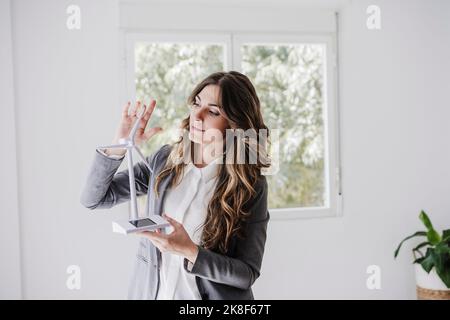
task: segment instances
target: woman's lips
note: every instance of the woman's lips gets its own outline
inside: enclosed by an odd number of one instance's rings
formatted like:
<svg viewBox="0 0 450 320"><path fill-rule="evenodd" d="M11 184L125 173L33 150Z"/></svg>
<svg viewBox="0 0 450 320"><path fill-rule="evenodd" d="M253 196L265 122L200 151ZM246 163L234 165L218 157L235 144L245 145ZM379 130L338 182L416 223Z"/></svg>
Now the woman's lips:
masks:
<svg viewBox="0 0 450 320"><path fill-rule="evenodd" d="M191 126L191 130L202 132L204 132L204 130L199 129L193 126Z"/></svg>

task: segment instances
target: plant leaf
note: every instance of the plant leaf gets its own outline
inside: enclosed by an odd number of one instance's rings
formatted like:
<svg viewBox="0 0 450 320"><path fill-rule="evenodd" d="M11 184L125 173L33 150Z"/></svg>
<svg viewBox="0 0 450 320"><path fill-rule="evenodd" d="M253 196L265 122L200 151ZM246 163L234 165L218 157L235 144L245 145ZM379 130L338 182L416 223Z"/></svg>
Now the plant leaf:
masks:
<svg viewBox="0 0 450 320"><path fill-rule="evenodd" d="M435 265L436 271L439 276L444 283L446 284L447 288L450 288L450 249L446 243L442 242L441 243L437 245L434 251L435 253Z"/></svg>
<svg viewBox="0 0 450 320"><path fill-rule="evenodd" d="M422 210L419 216L420 219L423 223L427 229L428 230L433 229L433 228L432 224L427 214Z"/></svg>
<svg viewBox="0 0 450 320"><path fill-rule="evenodd" d="M425 258L426 257L420 257L416 259L413 261L413 264L418 263L420 264Z"/></svg>
<svg viewBox="0 0 450 320"><path fill-rule="evenodd" d="M446 243L442 242L435 246L436 252L438 254L444 256L448 255L449 258L450 256L450 248Z"/></svg>
<svg viewBox="0 0 450 320"><path fill-rule="evenodd" d="M428 240L431 244L435 245L441 241L441 237L440 236L433 227L433 226L427 214L422 210L419 216L420 219L423 223L427 229L427 236Z"/></svg>
<svg viewBox="0 0 450 320"><path fill-rule="evenodd" d="M444 283L446 286L446 287L450 289L450 266L442 270L436 270L436 271L438 275Z"/></svg>
<svg viewBox="0 0 450 320"><path fill-rule="evenodd" d="M450 229L446 229L448 230L444 230L442 234L442 241L445 242L449 242L448 245L450 245Z"/></svg>
<svg viewBox="0 0 450 320"><path fill-rule="evenodd" d="M427 232L427 238L429 242L433 245L435 245L441 242L441 238L439 234L433 229L432 229Z"/></svg>
<svg viewBox="0 0 450 320"><path fill-rule="evenodd" d="M417 236L427 236L427 233L424 231L419 231L409 236L402 240L395 251L394 256L394 258L396 258L403 243L407 240Z"/></svg>
<svg viewBox="0 0 450 320"><path fill-rule="evenodd" d="M424 258L420 263L425 271L428 273L429 273L435 264L434 249L432 248L428 248L426 254Z"/></svg>
<svg viewBox="0 0 450 320"><path fill-rule="evenodd" d="M415 251L420 253L423 256L422 252L419 249L427 245L430 245L431 243L427 241L423 242L416 246L413 250L413 252Z"/></svg>

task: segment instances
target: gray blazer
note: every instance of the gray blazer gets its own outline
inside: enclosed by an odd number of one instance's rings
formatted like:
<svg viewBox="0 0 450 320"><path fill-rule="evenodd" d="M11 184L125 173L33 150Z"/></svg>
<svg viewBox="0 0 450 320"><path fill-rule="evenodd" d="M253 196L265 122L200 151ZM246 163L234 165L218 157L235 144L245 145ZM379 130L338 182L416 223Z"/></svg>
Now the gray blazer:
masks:
<svg viewBox="0 0 450 320"><path fill-rule="evenodd" d="M226 255L198 246L199 252L191 271L186 268L188 260L184 258L184 270L194 275L202 299L254 299L251 287L260 274L266 238L267 225L270 218L267 206L267 200L268 188L265 176L261 175L256 185L257 194L246 209L251 212L249 220L244 223L245 239L235 237L231 239L229 249ZM82 205L90 209L107 209L124 202L130 200L128 169L116 173L123 159L114 159L107 157L96 151L80 200ZM128 294L128 299L155 299L159 288L161 257L161 252L147 238L141 238L139 245L132 277L130 283ZM164 197L173 174L165 178L159 186L160 195L158 199L153 191L156 176L163 168L172 146L167 144L146 159L154 171L153 175L142 162L135 164L134 169L137 196L147 195L147 205L150 209L151 214L162 214Z"/></svg>

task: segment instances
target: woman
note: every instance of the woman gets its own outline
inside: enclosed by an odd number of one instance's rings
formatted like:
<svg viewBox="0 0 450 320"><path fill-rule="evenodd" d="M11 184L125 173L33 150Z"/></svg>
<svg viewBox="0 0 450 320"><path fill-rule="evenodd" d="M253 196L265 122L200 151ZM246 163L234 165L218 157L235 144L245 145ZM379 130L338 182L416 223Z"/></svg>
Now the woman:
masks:
<svg viewBox="0 0 450 320"><path fill-rule="evenodd" d="M229 132L234 133L238 129L269 133L261 115L259 100L254 87L246 76L236 71L213 73L197 85L188 99L190 110L189 116L182 121L181 128L184 134L172 145L165 145L147 159L152 169L152 174L142 162L134 166L137 196L148 194L147 204L152 214L162 215L171 223L170 232L142 232L135 268L129 290L129 299L254 299L251 287L259 276L265 246L267 225L270 217L267 206L267 184L265 176L261 175L261 169L269 167L265 143L251 137L238 137L236 146L234 137L228 139ZM89 209L108 208L130 199L128 169L115 174L122 161L125 151L114 150L97 150L93 164L81 197L81 203ZM128 135L138 112L145 110L136 139L138 144L149 139L163 128L157 127L144 131L157 102L152 100L148 108L138 102L129 115L130 103L125 106L120 125L113 143ZM241 162L236 159L244 153L244 160L257 154L256 161Z"/></svg>

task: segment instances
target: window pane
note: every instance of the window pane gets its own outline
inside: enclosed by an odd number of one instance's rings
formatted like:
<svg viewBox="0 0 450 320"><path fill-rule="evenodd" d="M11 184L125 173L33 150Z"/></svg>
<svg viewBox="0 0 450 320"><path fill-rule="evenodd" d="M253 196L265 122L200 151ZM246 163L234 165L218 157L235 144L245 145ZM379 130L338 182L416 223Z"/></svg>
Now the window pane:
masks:
<svg viewBox="0 0 450 320"><path fill-rule="evenodd" d="M242 70L253 82L261 101L263 115L266 123L270 129L279 129L280 153L279 172L272 176L267 176L270 190L269 203L269 208L316 207L324 206L325 200L324 189L324 135L323 120L324 101L323 96L325 49L323 44L262 45L246 44L241 47L242 63Z"/></svg>
<svg viewBox="0 0 450 320"><path fill-rule="evenodd" d="M224 45L208 44L156 43L146 43L140 42L135 45L135 64L136 98L148 103L151 97L157 100L157 105L147 128L158 126L167 129L178 128L181 122L189 113L187 106L187 99L194 87L204 78L210 74L224 69ZM152 137L148 143L142 147L144 154L149 154L171 139L170 133L168 129Z"/></svg>

